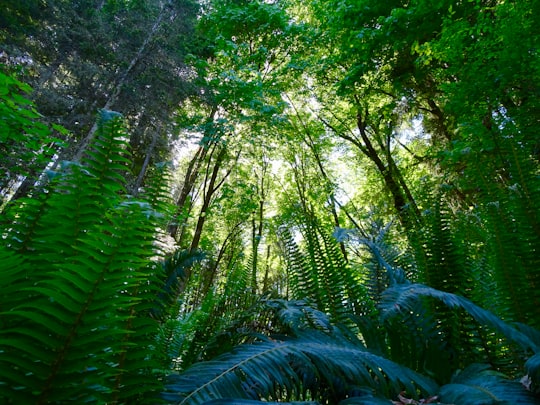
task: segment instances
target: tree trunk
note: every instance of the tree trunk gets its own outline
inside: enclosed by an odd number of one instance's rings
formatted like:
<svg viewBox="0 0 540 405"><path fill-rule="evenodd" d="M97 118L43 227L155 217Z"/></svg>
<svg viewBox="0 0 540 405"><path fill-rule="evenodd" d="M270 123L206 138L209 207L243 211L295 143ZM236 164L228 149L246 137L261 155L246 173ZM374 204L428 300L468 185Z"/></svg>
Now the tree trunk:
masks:
<svg viewBox="0 0 540 405"><path fill-rule="evenodd" d="M259 204L257 212L253 211L252 224L252 270L251 281L252 283L251 288L253 293L256 293L257 289L257 279L258 257L258 250L262 237L264 213L264 207L266 195L265 194L265 186L264 182L266 176L267 164L263 159L259 191Z"/></svg>
<svg viewBox="0 0 540 405"><path fill-rule="evenodd" d="M178 235L178 231L180 227L180 221L183 220L182 215L184 211L186 202L188 197L193 190L196 181L198 177L200 168L208 152L208 147L204 145L200 145L190 162L187 169L179 196L176 202L176 212L173 221L170 225L168 231L171 236L176 239Z"/></svg>
<svg viewBox="0 0 540 405"><path fill-rule="evenodd" d="M166 14L171 8L167 6L170 2L163 4L159 14L152 28L134 56L126 69L119 78L112 92L102 109L105 110L110 110L116 103L122 90L135 66L142 60L149 45L154 38L162 24ZM89 145L93 139L98 128L98 123L95 122L86 137L81 142L73 159L75 161L80 161Z"/></svg>
<svg viewBox="0 0 540 405"><path fill-rule="evenodd" d="M141 187L149 165L153 152L157 143L158 137L159 132L156 130L153 132L151 144L149 146L142 166L138 176L132 188L132 192L130 193L134 196L137 196Z"/></svg>
<svg viewBox="0 0 540 405"><path fill-rule="evenodd" d="M178 238L178 231L180 227L180 220L182 220L182 215L185 210L185 204L189 195L193 190L196 181L199 175L199 170L211 147L216 146L212 143L201 143L198 148L195 154L189 163L181 190L178 198L176 202L177 209L172 223L169 226L168 231L171 236L180 242L182 234ZM217 106L213 106L208 118L208 122L212 122L214 119L217 112Z"/></svg>
<svg viewBox="0 0 540 405"><path fill-rule="evenodd" d="M403 226L407 229L412 229L418 218L417 216L419 212L411 193L404 181L399 180L400 175L399 170L388 149L387 154L386 152L388 163L384 163L372 143L366 131L367 124L359 111L357 115L357 125L363 144L362 152L373 162L382 176L386 187L392 196L394 207Z"/></svg>
<svg viewBox="0 0 540 405"><path fill-rule="evenodd" d="M190 251L193 252L197 250L199 245L208 209L215 193L223 183L222 181L216 185L217 177L223 162L226 155L226 148L222 145L217 155L209 182L205 190L203 198L203 204L201 208L196 227L190 247ZM207 164L210 165L210 160Z"/></svg>

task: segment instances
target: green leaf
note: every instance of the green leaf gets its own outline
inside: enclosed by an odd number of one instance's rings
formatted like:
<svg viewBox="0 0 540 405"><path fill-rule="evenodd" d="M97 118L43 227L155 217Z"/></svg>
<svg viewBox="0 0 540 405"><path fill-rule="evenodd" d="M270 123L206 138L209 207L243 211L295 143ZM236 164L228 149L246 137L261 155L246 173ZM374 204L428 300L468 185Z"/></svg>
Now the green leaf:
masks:
<svg viewBox="0 0 540 405"><path fill-rule="evenodd" d="M316 331L311 331L296 339L280 341L266 341L238 347L232 353L221 356L210 362L197 363L181 374L169 376L168 392L163 395L165 399L180 404L201 404L213 397L226 398L248 398L254 394L261 398L271 400L275 392L275 383L281 384L279 391L293 395L298 392L304 384L308 384L306 371L299 375L299 371L305 369L318 376L320 381L333 382L338 386L346 386L350 384L369 386L378 392L386 394L397 393L404 389L414 393L418 389L426 393L433 393L437 391L437 385L430 380L402 366L369 352L364 348L343 339L322 334ZM254 393L249 392L247 387L253 387ZM336 379L341 380L340 384L335 383ZM293 366L292 358L297 366Z"/></svg>
<svg viewBox="0 0 540 405"><path fill-rule="evenodd" d="M538 348L537 344L524 334L515 328L506 323L489 311L477 306L469 300L461 296L437 290L421 284L397 285L388 289L384 292L381 307L383 311L383 318L388 318L403 313L414 310L413 305L420 296L431 297L441 301L447 306L451 308L458 307L462 308L466 311L476 320L483 325L488 325L502 333L509 339L519 344L523 349L537 352Z"/></svg>
<svg viewBox="0 0 540 405"><path fill-rule="evenodd" d="M488 366L482 365L471 365L466 369L456 374L451 383L441 387L440 394L440 398L443 403L453 403L457 404L464 403L474 405L514 404L518 403L527 404L537 404L537 399L530 392L526 391L519 382L507 380L503 375L492 370L488 370Z"/></svg>

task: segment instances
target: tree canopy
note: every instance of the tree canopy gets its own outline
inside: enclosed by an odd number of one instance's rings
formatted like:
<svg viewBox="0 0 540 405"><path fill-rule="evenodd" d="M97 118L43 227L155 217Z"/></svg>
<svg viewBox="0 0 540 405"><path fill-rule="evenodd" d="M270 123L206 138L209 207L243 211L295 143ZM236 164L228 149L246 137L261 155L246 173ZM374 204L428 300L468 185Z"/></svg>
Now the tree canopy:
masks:
<svg viewBox="0 0 540 405"><path fill-rule="evenodd" d="M269 403L314 404L534 404L540 400L540 143L537 131L540 120L539 2L530 0L390 1L360 0L46 0L6 3L0 11L0 298L0 398L2 403L187 404L246 404Z"/></svg>

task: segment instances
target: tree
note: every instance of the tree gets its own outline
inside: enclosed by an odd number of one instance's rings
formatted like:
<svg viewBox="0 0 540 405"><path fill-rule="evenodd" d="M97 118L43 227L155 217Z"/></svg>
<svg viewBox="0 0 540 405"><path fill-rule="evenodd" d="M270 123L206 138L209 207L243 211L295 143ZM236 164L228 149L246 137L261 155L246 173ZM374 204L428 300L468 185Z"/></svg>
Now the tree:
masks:
<svg viewBox="0 0 540 405"><path fill-rule="evenodd" d="M186 3L149 1L50 1L41 21L30 7L10 6L26 26L1 31L10 43L3 58L12 66L26 52L41 60L24 68L40 90L60 88L62 93L82 96L76 103L86 115L88 103L122 106L129 130L131 147L116 115L106 109L91 150L81 154L80 162L62 162L60 147L44 151L50 182L43 175L33 193L6 205L3 229L5 276L0 358L8 382L5 397L17 391L24 403L41 394L42 402L69 399L119 403L153 401L166 373L164 400L173 403L425 403L437 401L444 403L537 402L540 378L538 274L538 141L534 127L538 118L536 3L488 0L451 2L348 0L289 1L285 2L209 0L191 10L188 30L197 40L195 49L168 47L177 40L165 31L166 21L177 29L185 26L178 16ZM31 140L49 137L25 99L15 97L24 86L10 80L2 99L13 102L3 109L10 138L30 141L21 145L5 142L7 170L21 177L34 167L36 176L41 173ZM177 140L176 173L167 175L167 164L151 165L157 159L165 158L172 140ZM157 250L165 246L159 228L167 224L172 253L166 256ZM43 110L47 120L65 114L66 105ZM88 375L89 387L71 385L69 377ZM164 90L162 74L176 77L167 84L193 84ZM78 138L91 134L92 120L87 121ZM32 47L19 33L36 32ZM88 370L79 370L81 358L91 362ZM93 335L75 335L89 324ZM136 155L131 161L122 158L130 148ZM149 380L156 384L147 389L137 382ZM41 26L51 26L50 32L32 31ZM50 56L39 51L51 44ZM21 161L22 172L9 166Z"/></svg>
<svg viewBox="0 0 540 405"><path fill-rule="evenodd" d="M445 203L453 208L432 208L460 213L452 218L467 217L470 206L475 208L493 237L485 233L481 242L492 252L484 254L494 260L489 267L494 270L493 277L499 281L506 303L501 302L501 314L510 311L518 320L537 323L536 265L528 253L512 250L517 246L531 246L537 238L537 210L531 199L538 187L534 176L527 174L535 171L538 165L533 138L528 136L528 124L521 120L537 116L535 97L519 83L537 83L537 70L509 70L505 67L519 61L519 66L538 65L531 58L532 34L523 39L524 29L508 31L535 9L532 3L502 4L495 2L463 2L458 4L442 1L429 6L423 2L343 2L320 1L307 8L304 19L313 26L311 44L317 39L322 46L313 48L306 58L310 76L318 83L310 87L320 106L315 113L336 135L354 144L376 167L411 243L418 245L418 258L431 252L422 252L422 233L429 234L430 218L423 216L418 207L433 204L433 192L412 185L398 159L399 154L412 152L401 140L401 125L417 121L423 126L424 155L418 156L418 164L428 165L429 173L442 179L437 182L450 190ZM507 187L519 187L525 197L518 204ZM528 303L524 304L514 293L527 290ZM506 49L520 49L512 60ZM519 268L524 272L509 274L504 269ZM460 278L464 284L459 289L467 289L466 272ZM499 203L510 200L501 210ZM467 238L467 232L460 232L460 237ZM515 242L515 235L520 235L521 242ZM521 262L509 264L508 258ZM508 98L509 93L515 95L514 101ZM477 296L484 295L482 287ZM520 284L526 279L528 286ZM489 269L485 277L491 277Z"/></svg>
<svg viewBox="0 0 540 405"><path fill-rule="evenodd" d="M72 132L72 137L66 140L66 147L57 150L58 159L80 160L96 129L94 117L99 108L121 111L131 124L130 145L134 155L134 164L143 179L146 153L151 152L154 163L167 160L170 143L176 134L172 117L184 99L196 89L191 83L193 73L186 61L188 54L199 52L200 41L191 41L198 5L190 1L134 1L87 1L69 2L53 0L43 4L47 12L38 15L35 24L43 29L36 30L34 42L22 41L10 31L6 35L8 56L27 55L31 62L26 69L28 80L35 90L34 100L38 110L52 121L61 124ZM23 183L17 196L26 194L33 184Z"/></svg>

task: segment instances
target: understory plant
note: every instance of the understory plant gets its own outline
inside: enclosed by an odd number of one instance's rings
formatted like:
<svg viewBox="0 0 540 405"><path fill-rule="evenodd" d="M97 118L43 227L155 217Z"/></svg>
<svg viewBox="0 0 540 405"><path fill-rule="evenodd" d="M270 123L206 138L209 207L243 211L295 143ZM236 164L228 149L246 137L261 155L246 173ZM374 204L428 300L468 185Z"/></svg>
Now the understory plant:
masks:
<svg viewBox="0 0 540 405"><path fill-rule="evenodd" d="M290 268L296 273L295 280L304 280L296 286L295 295L300 296L305 287L305 300L269 299L265 301L266 309L252 314L254 328L243 332L252 338L248 342L207 361L198 362L184 370L169 375L163 397L170 404L246 404L269 403L336 404L411 404L428 403L455 404L534 404L538 402L539 347L540 341L538 331L524 325L508 323L462 296L408 281L404 270L397 265L395 251L376 238L356 238L356 242L364 244L371 253L374 263L384 270L383 282L386 286L377 297L365 295L365 307L373 310L356 314L351 305L347 311L325 312L328 298L318 303L318 296L310 286L313 282L313 270L306 257L310 253L303 251L290 237L284 245L290 250ZM447 339L449 331L459 327L465 327L461 337L466 339L465 343L452 347L453 341ZM332 249L318 251L317 264L335 259ZM491 356L508 358L514 365L503 370L498 362L490 363ZM303 249L311 249L323 239L311 231L304 234L318 239L305 244ZM329 277L344 283L347 277L337 272ZM448 362L448 356L457 356L459 361Z"/></svg>
<svg viewBox="0 0 540 405"><path fill-rule="evenodd" d="M82 162L63 162L58 171L48 173L49 183L40 185L33 197L18 200L6 207L0 242L0 402L8 404L115 403L155 403L157 394L161 389L160 371L164 368L163 354L154 350L158 321L152 316L163 282L162 269L152 258L161 256L154 244L156 232L161 220L159 195L130 197L124 187L124 177L130 162L127 156L126 134L120 115L109 111L101 111L98 132Z"/></svg>

